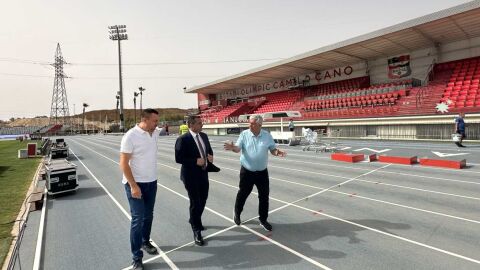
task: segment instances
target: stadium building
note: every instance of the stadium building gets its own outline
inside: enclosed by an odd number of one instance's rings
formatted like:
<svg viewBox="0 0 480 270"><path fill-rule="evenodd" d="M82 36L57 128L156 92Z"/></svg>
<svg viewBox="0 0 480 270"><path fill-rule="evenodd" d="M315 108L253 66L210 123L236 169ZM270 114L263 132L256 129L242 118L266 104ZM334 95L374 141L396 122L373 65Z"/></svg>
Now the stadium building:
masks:
<svg viewBox="0 0 480 270"><path fill-rule="evenodd" d="M277 62L185 90L186 93L197 93L198 105L204 124L204 130L210 134L221 135L231 133L248 126L238 119L240 115L281 111L299 111L303 117L295 118L296 132L300 136L302 126L323 130L328 134L336 133L339 137L351 137L389 139L450 139L453 131L454 117L460 112L466 112L467 138L476 140L480 139L480 1L473 1L321 48ZM279 130L281 122L277 119L266 119L264 127L273 131ZM285 128L288 121L284 121Z"/></svg>

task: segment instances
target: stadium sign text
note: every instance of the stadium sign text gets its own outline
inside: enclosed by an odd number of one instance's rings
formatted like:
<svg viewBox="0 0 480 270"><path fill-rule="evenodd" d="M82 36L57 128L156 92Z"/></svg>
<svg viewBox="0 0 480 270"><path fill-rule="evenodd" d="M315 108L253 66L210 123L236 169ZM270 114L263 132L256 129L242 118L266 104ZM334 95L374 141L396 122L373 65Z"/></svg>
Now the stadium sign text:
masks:
<svg viewBox="0 0 480 270"><path fill-rule="evenodd" d="M363 67L358 67L355 65L351 65L347 66L323 71L318 71L314 73L299 76L272 82L250 86L245 88L232 90L217 94L217 100L222 100L241 97L246 97L265 94L282 91L297 87L316 85L363 76L365 76L367 70Z"/></svg>

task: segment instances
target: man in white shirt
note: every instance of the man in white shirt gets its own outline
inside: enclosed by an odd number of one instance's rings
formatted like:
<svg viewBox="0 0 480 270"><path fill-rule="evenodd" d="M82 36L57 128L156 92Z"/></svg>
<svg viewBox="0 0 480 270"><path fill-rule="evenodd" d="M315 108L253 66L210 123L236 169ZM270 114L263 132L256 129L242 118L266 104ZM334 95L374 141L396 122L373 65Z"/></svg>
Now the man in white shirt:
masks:
<svg viewBox="0 0 480 270"><path fill-rule="evenodd" d="M122 183L124 184L132 218L131 220L130 239L131 249L133 260L132 269L143 269L143 265L142 261L143 255L142 248L149 254L154 254L158 253L157 249L150 243L150 236L153 218L153 213L157 189L157 163L156 159L157 151L157 143L159 135L158 124L158 112L153 109L144 109L141 114L141 122L127 132L123 137L121 142L120 157L120 167L123 173Z"/></svg>

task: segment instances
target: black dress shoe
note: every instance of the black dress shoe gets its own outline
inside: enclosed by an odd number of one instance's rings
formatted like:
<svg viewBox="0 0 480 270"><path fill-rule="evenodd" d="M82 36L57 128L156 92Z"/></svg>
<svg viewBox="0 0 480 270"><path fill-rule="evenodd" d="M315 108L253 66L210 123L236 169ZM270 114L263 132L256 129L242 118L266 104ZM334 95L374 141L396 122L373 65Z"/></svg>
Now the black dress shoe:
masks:
<svg viewBox="0 0 480 270"><path fill-rule="evenodd" d="M240 225L241 223L240 215L237 214L235 210L233 210L233 220L236 225Z"/></svg>
<svg viewBox="0 0 480 270"><path fill-rule="evenodd" d="M195 244L199 246L203 246L204 245L204 241L200 231L194 231L194 240Z"/></svg>
<svg viewBox="0 0 480 270"><path fill-rule="evenodd" d="M260 225L267 231L272 231L273 228L271 224L267 221L260 221Z"/></svg>

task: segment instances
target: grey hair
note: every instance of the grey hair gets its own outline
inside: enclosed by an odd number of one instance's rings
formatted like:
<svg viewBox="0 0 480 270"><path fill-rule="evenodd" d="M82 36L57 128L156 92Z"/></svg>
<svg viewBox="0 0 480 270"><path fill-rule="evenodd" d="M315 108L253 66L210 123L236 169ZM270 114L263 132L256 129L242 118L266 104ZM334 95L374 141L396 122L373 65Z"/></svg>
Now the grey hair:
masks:
<svg viewBox="0 0 480 270"><path fill-rule="evenodd" d="M256 123L260 124L261 126L263 122L263 118L262 116L258 114L253 114L255 115L251 115L249 119L252 120L250 119L254 119Z"/></svg>

